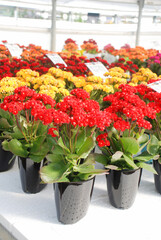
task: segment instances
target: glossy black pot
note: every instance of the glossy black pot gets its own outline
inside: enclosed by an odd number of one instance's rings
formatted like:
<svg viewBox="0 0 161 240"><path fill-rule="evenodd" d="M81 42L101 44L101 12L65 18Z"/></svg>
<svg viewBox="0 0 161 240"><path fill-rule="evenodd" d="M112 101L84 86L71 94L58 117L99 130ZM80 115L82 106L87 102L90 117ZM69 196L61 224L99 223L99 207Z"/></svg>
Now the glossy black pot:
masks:
<svg viewBox="0 0 161 240"><path fill-rule="evenodd" d="M161 164L157 161L159 160L153 160L153 164L154 168L158 174L159 175L155 174L154 175L154 179L155 185L157 192L159 192L161 195Z"/></svg>
<svg viewBox="0 0 161 240"><path fill-rule="evenodd" d="M18 157L18 164L20 172L20 176L22 188L25 193L37 193L41 191L46 185L46 184L39 183L41 182L41 181L39 173L40 169L43 165L43 162L39 163L37 163L33 162L30 158L24 158Z"/></svg>
<svg viewBox="0 0 161 240"><path fill-rule="evenodd" d="M11 152L7 151L5 151L2 149L1 140L0 142L0 172L2 172L7 171L13 167L15 161L15 157L12 156L14 156Z"/></svg>
<svg viewBox="0 0 161 240"><path fill-rule="evenodd" d="M95 178L86 181L78 182L70 182L56 183L54 184L55 194L55 198L57 214L57 217L59 221L65 224L72 224L77 222L85 216L87 212L90 202L92 195Z"/></svg>
<svg viewBox="0 0 161 240"><path fill-rule="evenodd" d="M138 169L134 170L119 170L121 171L114 170L110 170L109 174L106 175L108 191L109 198L111 205L117 208L124 209L131 207L135 199L138 189L140 182L141 177L142 169Z"/></svg>

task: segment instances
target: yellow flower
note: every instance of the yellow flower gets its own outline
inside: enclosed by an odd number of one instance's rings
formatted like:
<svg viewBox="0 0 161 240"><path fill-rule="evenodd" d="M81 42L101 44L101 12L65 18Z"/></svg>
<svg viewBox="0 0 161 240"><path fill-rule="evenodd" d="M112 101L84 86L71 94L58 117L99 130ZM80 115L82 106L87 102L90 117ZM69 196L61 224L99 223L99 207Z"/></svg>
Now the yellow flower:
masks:
<svg viewBox="0 0 161 240"><path fill-rule="evenodd" d="M101 77L97 76L93 76L95 75L87 77L87 81L97 83L103 83L103 79Z"/></svg>
<svg viewBox="0 0 161 240"><path fill-rule="evenodd" d="M69 96L70 94L70 92L66 89L63 88L59 88L58 91L58 93L60 93L64 96Z"/></svg>
<svg viewBox="0 0 161 240"><path fill-rule="evenodd" d="M109 72L115 72L124 73L124 70L122 68L118 67L114 67L110 69L109 68Z"/></svg>
<svg viewBox="0 0 161 240"><path fill-rule="evenodd" d="M107 92L108 93L114 93L114 89L113 86L109 85L109 86L104 85L103 87L103 91Z"/></svg>
<svg viewBox="0 0 161 240"><path fill-rule="evenodd" d="M86 85L83 89L88 92L90 93L93 89L94 89L92 85Z"/></svg>

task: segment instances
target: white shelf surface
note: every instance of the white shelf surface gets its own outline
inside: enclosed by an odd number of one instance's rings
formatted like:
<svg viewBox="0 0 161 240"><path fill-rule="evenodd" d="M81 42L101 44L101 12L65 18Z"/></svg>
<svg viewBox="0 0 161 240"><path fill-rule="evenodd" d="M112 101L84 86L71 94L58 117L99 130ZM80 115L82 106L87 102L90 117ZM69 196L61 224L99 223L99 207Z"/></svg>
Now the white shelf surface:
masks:
<svg viewBox="0 0 161 240"><path fill-rule="evenodd" d="M96 179L92 199L86 216L77 223L70 225L65 225L58 222L56 212L53 187L52 184L47 186L42 192L35 194L27 194L22 191L18 167L16 162L13 168L6 172L0 173L0 223L18 240L73 240L92 239L94 240L104 238L102 239L137 240L152 240L160 238L160 226L161 196L155 189L153 174L143 170L141 182L134 204L131 208L124 210L117 209L111 206L109 202L105 176L97 176Z"/></svg>

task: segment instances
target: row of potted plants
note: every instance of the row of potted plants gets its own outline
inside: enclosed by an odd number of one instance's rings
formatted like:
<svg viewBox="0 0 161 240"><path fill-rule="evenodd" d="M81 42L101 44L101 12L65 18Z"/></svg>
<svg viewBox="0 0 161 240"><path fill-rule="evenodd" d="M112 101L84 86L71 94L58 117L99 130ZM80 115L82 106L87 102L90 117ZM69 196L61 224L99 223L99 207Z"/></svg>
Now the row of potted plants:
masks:
<svg viewBox="0 0 161 240"><path fill-rule="evenodd" d="M137 73L132 69L138 70L136 65L126 59L117 61L125 67L131 69L132 76L126 75L125 69L115 63L106 75L104 81L101 77L90 76L90 72L86 70L84 62L91 61L83 57L70 56L70 58L64 57L69 67L66 72L65 66L59 64L49 68L50 63L43 74L30 69L30 55L26 65L20 60L15 59L3 60L10 64L16 77L6 77L1 80L0 85L1 100L0 109L0 125L3 154L9 153L6 159L1 171L11 168L17 155L22 185L24 192L36 193L42 190L48 182L54 184L58 220L64 224L74 223L84 217L88 208L94 184L95 175L105 174L107 179L108 193L111 204L118 208L129 208L134 202L141 177L142 167L154 173L156 189L161 193L161 188L159 172L160 168L159 160L160 152L160 115L161 109L160 94L146 86L147 82L153 82L158 80L158 75L143 67ZM46 57L43 52L39 59L34 52L32 56L38 63L37 68L45 61ZM109 64L100 58L90 60L93 61L101 61L106 67L110 68ZM24 65L27 69L16 69L16 63ZM101 149L101 154L94 152L96 144ZM154 167L146 163L153 158ZM101 170L97 168L96 162L102 163ZM91 44L95 44L92 40ZM15 65L11 61L15 61Z"/></svg>
<svg viewBox="0 0 161 240"><path fill-rule="evenodd" d="M107 174L107 181L110 200L112 205L118 208L127 208L131 206L134 201L141 175L141 169L145 168L155 173L156 172L152 166L146 163L151 159L155 160L159 158L160 150L160 137L155 126L159 124L160 114L160 95L142 84L136 87L125 85L121 85L119 91L104 98L104 109L100 110L98 102L90 99L90 95L83 90L78 88L71 91L70 96L65 97L62 101L57 103L49 96L37 93L33 90L25 86L14 89L14 94L5 97L0 106L1 112L1 136L3 149L18 157L22 187L25 192L39 192L45 185L40 184L40 176L44 183L54 183L57 212L59 221L66 223L75 223L85 215L88 207L94 182L94 176L98 174ZM132 192L129 202L123 201L122 196L127 190ZM103 154L91 153L96 145L96 141ZM104 169L98 169L94 167L96 162L103 163ZM72 206L79 209L74 217ZM147 150L137 156L137 154L147 145ZM24 172L30 171L27 174L29 178L24 177ZM120 192L120 200L117 193ZM125 182L125 187L121 186ZM130 182L130 186L126 185ZM37 173L35 176L35 169Z"/></svg>

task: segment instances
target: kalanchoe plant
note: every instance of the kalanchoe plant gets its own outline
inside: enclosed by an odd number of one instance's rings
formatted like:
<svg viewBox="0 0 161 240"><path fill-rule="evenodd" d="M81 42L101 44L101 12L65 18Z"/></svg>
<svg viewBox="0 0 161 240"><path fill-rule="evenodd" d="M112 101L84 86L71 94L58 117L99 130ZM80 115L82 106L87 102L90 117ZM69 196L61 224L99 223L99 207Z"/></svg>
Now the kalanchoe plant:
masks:
<svg viewBox="0 0 161 240"><path fill-rule="evenodd" d="M111 115L112 122L110 127L106 128L106 131L97 136L98 145L101 149L104 154L102 155L97 154L89 156L89 159L95 159L104 164L108 168L117 169L115 170L131 169L144 168L153 172L156 173L154 169L148 164L146 162L153 158L154 160L159 157L156 153L157 144L153 135L150 140L148 135L144 132L147 130L150 130L152 127L151 123L145 118L151 119L155 119L156 115L156 111L151 107L144 102L139 96L135 94L136 92L135 88L127 85L120 86L121 91L110 95L105 97L104 100L107 105L105 111ZM147 145L147 150L141 153L142 149Z"/></svg>
<svg viewBox="0 0 161 240"><path fill-rule="evenodd" d="M100 174L106 171L102 169L95 169L95 160L86 159L95 146L95 133L97 128L104 130L106 125L107 128L111 121L108 114L104 111L100 111L99 104L95 101L89 99L89 94L81 89L75 89L71 91L71 96L64 97L64 100L56 105L56 109L53 113L49 108L49 113L51 117L51 124L53 125L49 130L50 137L53 141L53 148L50 154L46 157L49 162L49 164L41 169L40 173L43 181L51 183L58 182L73 182L85 180L89 179L95 175Z"/></svg>
<svg viewBox="0 0 161 240"><path fill-rule="evenodd" d="M161 93L159 93L150 88L150 84L149 87L142 84L135 87L136 94L138 94L148 106L156 111L156 117L152 119L150 118L148 119L152 126L152 127L149 132L149 134L153 135L153 143L157 147L153 148L153 153L161 155L161 130ZM152 79L147 83L153 83L161 80L161 79ZM158 161L161 163L161 159L160 157Z"/></svg>
<svg viewBox="0 0 161 240"><path fill-rule="evenodd" d="M14 95L6 96L0 106L1 111L6 112L3 119L1 119L1 123L3 121L5 127L9 124L13 123L12 131L9 131L9 129L5 128L3 132L3 138L6 138L2 143L4 150L12 152L15 155L19 156L23 158L31 158L34 162L39 162L44 159L46 155L49 151L51 145L47 134L48 128L47 123L48 125L47 119L48 120L46 113L48 107L52 108L55 104L55 101L50 97L44 94L38 94L33 90L26 87L20 87L14 90ZM46 118L42 123L41 119L45 114ZM7 117L5 122L4 118Z"/></svg>

